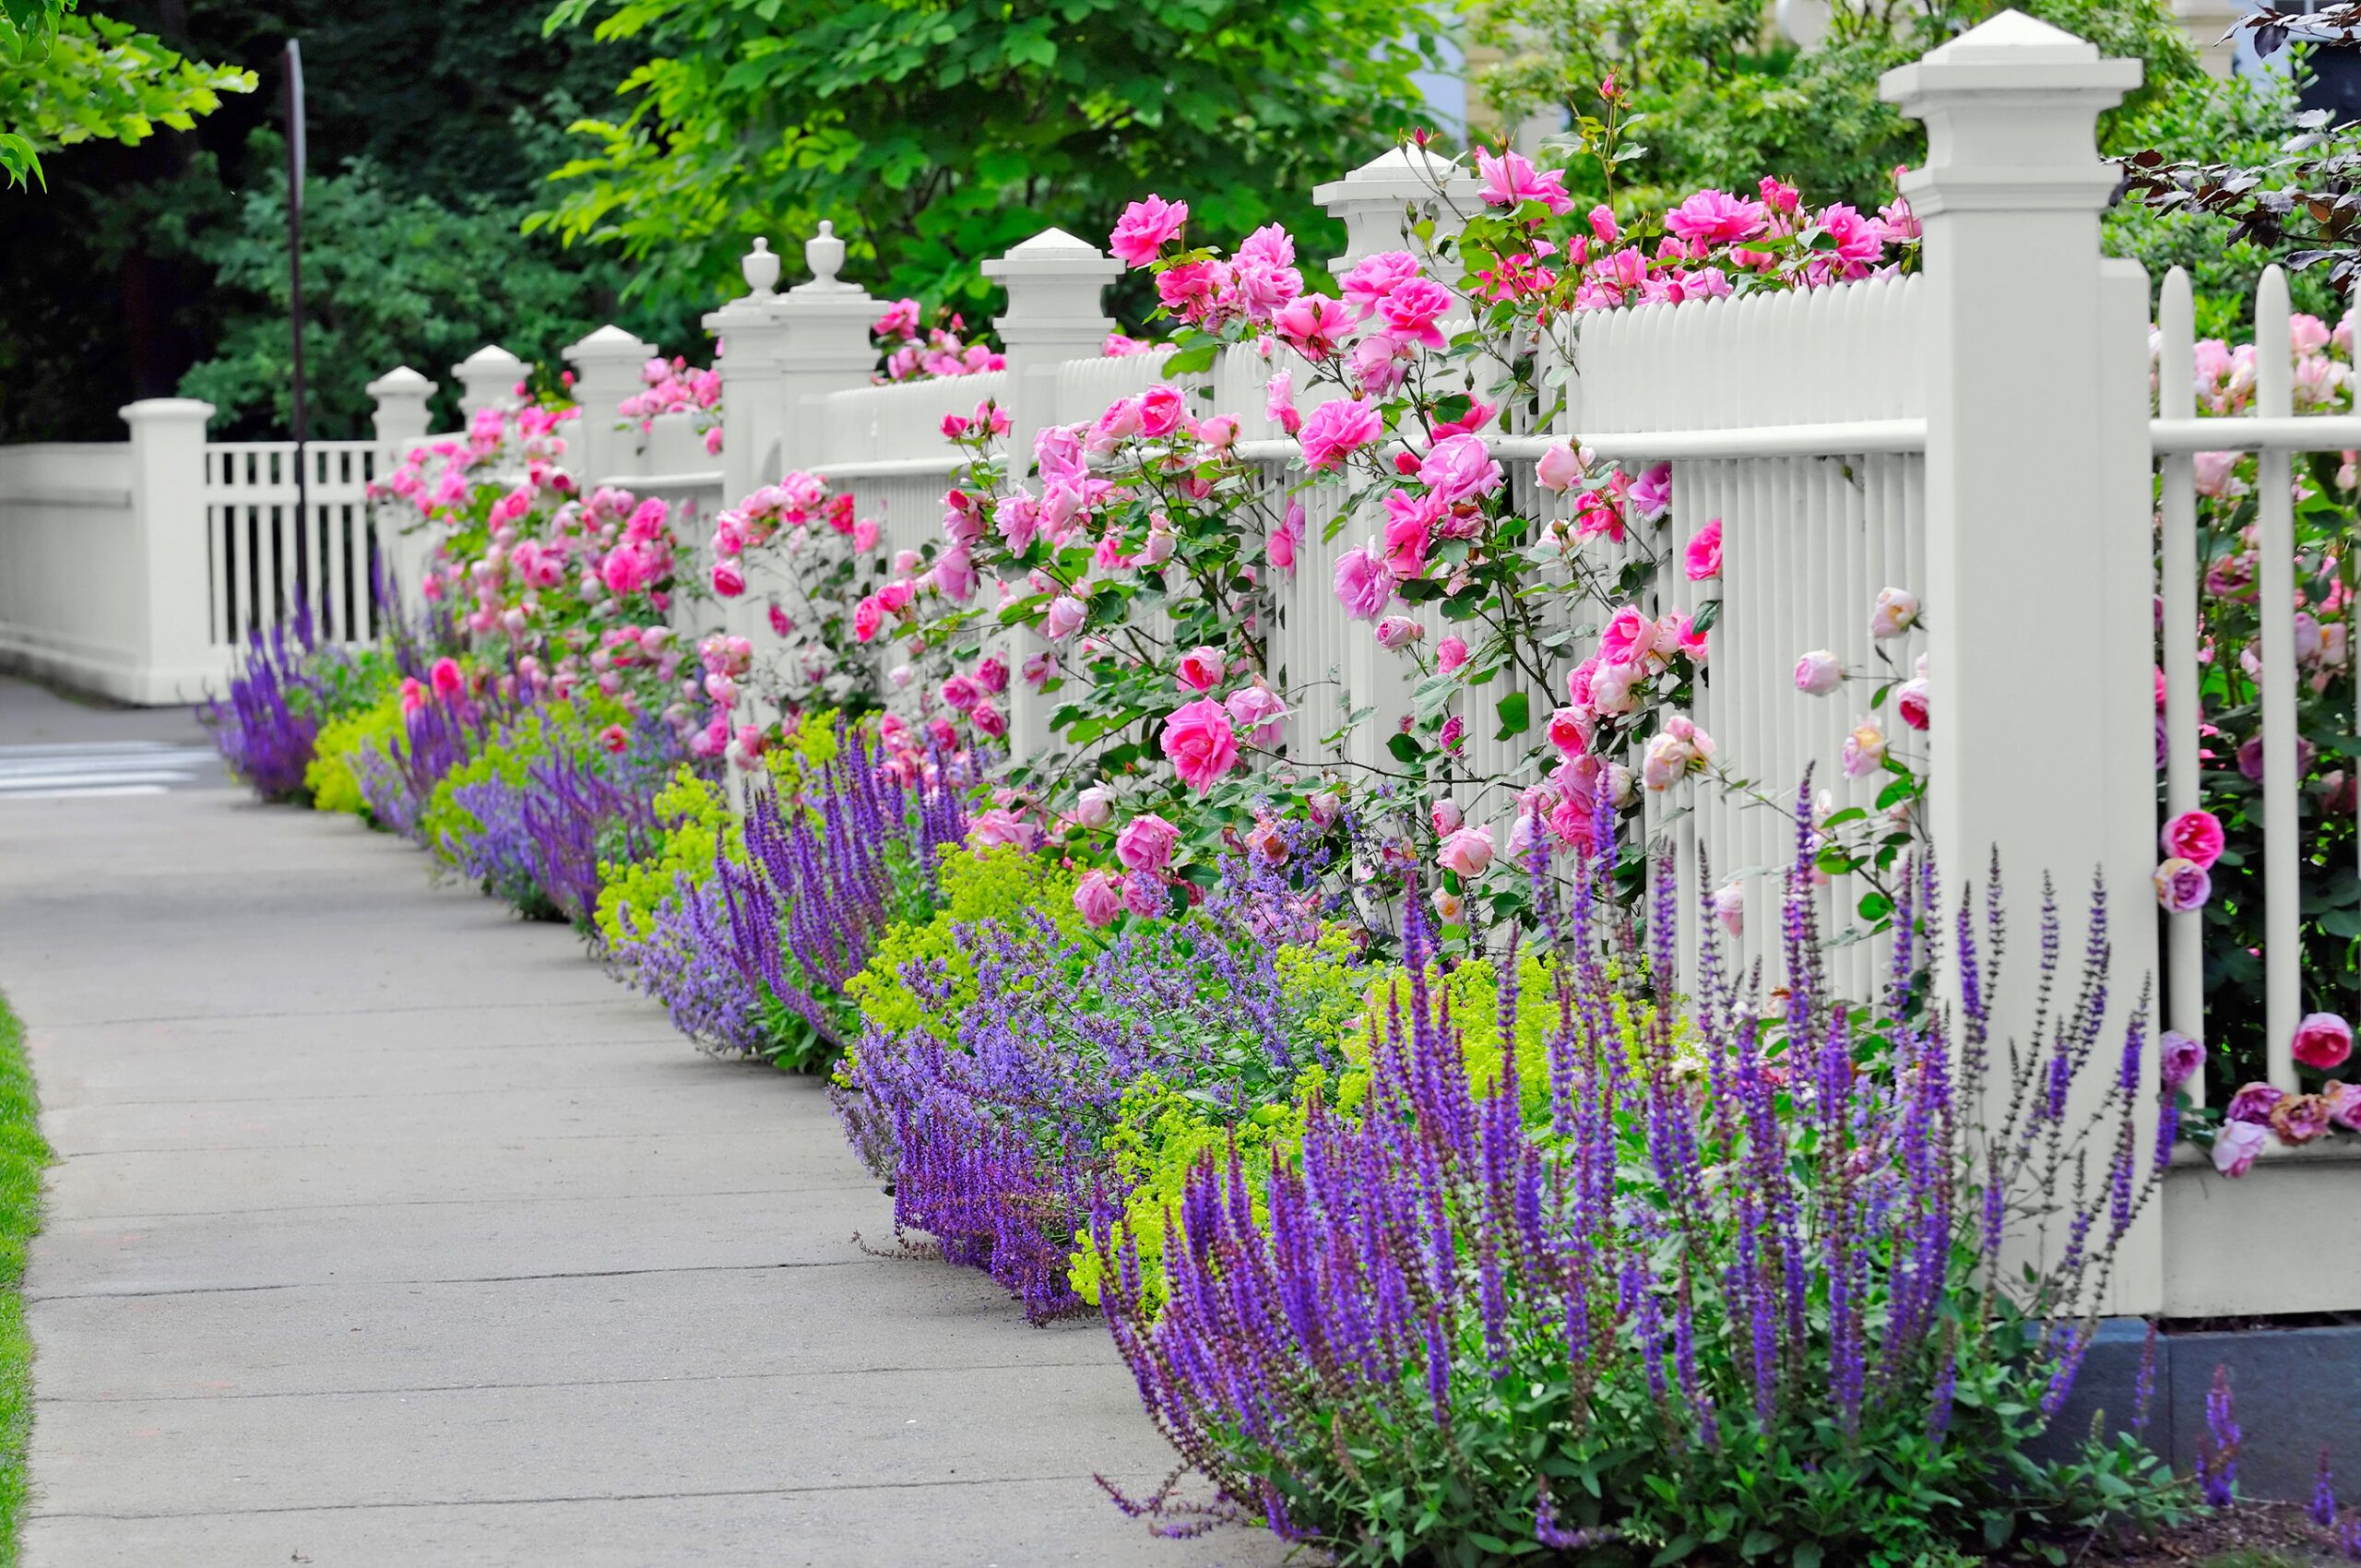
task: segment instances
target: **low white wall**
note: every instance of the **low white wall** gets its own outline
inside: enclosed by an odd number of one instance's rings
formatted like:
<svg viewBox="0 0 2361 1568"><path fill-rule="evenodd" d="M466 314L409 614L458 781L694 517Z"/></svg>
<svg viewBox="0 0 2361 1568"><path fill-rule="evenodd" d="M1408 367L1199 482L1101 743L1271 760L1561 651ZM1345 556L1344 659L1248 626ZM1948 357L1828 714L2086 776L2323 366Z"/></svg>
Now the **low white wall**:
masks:
<svg viewBox="0 0 2361 1568"><path fill-rule="evenodd" d="M141 540L134 506L130 443L32 444L0 448L0 664L126 701L152 701L142 670L145 642Z"/></svg>

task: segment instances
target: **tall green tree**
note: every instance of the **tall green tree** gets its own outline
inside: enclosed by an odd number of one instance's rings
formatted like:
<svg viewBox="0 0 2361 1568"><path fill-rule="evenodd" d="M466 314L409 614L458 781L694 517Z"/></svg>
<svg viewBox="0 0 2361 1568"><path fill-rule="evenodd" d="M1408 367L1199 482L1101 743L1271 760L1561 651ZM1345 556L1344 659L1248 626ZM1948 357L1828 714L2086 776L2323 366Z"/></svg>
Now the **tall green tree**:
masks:
<svg viewBox="0 0 2361 1568"><path fill-rule="evenodd" d="M251 71L195 62L132 25L76 10L76 0L0 0L0 173L13 185L47 184L40 154L92 139L135 144L161 128L185 130L220 106L222 94L252 92L256 82Z"/></svg>
<svg viewBox="0 0 2361 1568"><path fill-rule="evenodd" d="M1227 238L1275 218L1325 239L1309 188L1375 155L1422 117L1413 75L1438 48L1437 27L1422 4L1402 0L562 0L547 24L555 37L587 27L648 57L621 83L629 113L579 124L587 148L556 172L558 200L535 220L574 241L612 245L637 262L690 262L639 274L640 289L689 287L700 298L728 280L752 233L787 241L825 217L855 248L849 273L872 288L945 299L982 297L976 264L1051 224L1097 239L1127 202L1150 190L1190 202L1202 233Z"/></svg>

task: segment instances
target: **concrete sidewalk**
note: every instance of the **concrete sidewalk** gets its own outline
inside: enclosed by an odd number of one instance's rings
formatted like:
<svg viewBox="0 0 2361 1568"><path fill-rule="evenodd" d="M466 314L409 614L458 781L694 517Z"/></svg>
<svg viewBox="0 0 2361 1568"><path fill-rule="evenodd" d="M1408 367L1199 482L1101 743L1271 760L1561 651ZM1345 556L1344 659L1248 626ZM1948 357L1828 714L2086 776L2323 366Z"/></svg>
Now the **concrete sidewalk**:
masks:
<svg viewBox="0 0 2361 1568"><path fill-rule="evenodd" d="M141 797L0 802L0 981L26 1025L59 1164L27 1282L38 1395L26 1563L611 1564L1247 1564L1278 1560L1269 1538L1235 1531L1198 1544L1157 1542L1104 1500L1092 1473L1147 1491L1171 1466L1101 1327L1090 1322L1037 1330L977 1274L864 1253L852 1233L890 1242L890 1205L848 1151L817 1085L696 1054L652 1005L606 980L565 930L521 924L469 889L432 887L418 852L351 823L205 790Z"/></svg>

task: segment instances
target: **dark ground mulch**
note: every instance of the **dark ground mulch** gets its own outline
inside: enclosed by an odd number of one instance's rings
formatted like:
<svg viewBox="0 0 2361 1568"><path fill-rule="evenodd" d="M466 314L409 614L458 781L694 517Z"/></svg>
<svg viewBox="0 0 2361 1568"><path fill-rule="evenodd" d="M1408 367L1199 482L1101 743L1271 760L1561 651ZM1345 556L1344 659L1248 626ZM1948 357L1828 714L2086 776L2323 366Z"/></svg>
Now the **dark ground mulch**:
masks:
<svg viewBox="0 0 2361 1568"><path fill-rule="evenodd" d="M2328 1568L2353 1563L2341 1546L2336 1532L2314 1524L2304 1508L2296 1504L2255 1502L2195 1519L2177 1528L2116 1547L2095 1546L2078 1561L2094 1568Z"/></svg>

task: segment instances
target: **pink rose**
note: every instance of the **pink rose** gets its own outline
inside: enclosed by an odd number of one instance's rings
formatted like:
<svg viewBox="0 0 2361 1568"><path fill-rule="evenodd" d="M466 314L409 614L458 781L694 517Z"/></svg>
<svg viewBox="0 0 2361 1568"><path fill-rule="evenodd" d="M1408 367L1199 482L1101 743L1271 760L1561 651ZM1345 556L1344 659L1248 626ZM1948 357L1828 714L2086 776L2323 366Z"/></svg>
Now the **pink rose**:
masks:
<svg viewBox="0 0 2361 1568"><path fill-rule="evenodd" d="M897 579L882 585L875 596L881 607L889 613L898 614L909 606L915 595L915 588L909 581Z"/></svg>
<svg viewBox="0 0 2361 1568"><path fill-rule="evenodd" d="M1722 522L1718 517L1711 520L1691 539L1684 552L1684 568L1688 579L1693 582L1706 580L1718 576L1721 569Z"/></svg>
<svg viewBox="0 0 2361 1568"><path fill-rule="evenodd" d="M1340 284L1346 302L1354 307L1358 319L1367 319L1395 289L1419 275L1419 263L1410 253L1399 250L1377 253L1358 263Z"/></svg>
<svg viewBox="0 0 2361 1568"><path fill-rule="evenodd" d="M610 592L619 597L640 591L655 577L655 564L653 558L633 544L622 544L610 551L599 564L599 576Z"/></svg>
<svg viewBox="0 0 2361 1568"><path fill-rule="evenodd" d="M627 748L628 742L627 733L620 724L611 724L599 731L598 740L602 748L611 754L619 754Z"/></svg>
<svg viewBox="0 0 2361 1568"><path fill-rule="evenodd" d="M1111 794L1103 787L1094 786L1082 791L1077 798L1074 812L1074 819L1078 826L1090 829L1101 829L1110 825L1113 819L1113 803Z"/></svg>
<svg viewBox="0 0 2361 1568"><path fill-rule="evenodd" d="M1219 701L1203 697L1174 711L1165 721L1161 741L1162 753L1173 762L1183 782L1203 794L1236 763L1239 753L1236 736L1228 712Z"/></svg>
<svg viewBox="0 0 2361 1568"><path fill-rule="evenodd" d="M1542 487L1560 494L1585 478L1585 469L1579 455L1569 443L1560 442L1550 445L1536 462L1536 480Z"/></svg>
<svg viewBox="0 0 2361 1568"><path fill-rule="evenodd" d="M735 598L743 594L747 587L742 572L735 561L718 561L712 570L712 587L718 596L723 598Z"/></svg>
<svg viewBox="0 0 2361 1568"><path fill-rule="evenodd" d="M991 700L981 700L975 704L968 716L971 723L979 733L997 739L1006 734L1007 719Z"/></svg>
<svg viewBox="0 0 2361 1568"><path fill-rule="evenodd" d="M1929 720L1929 686L1925 677L1915 677L1897 687L1895 695L1897 712L1906 725L1916 731L1923 731L1928 729Z"/></svg>
<svg viewBox="0 0 2361 1568"><path fill-rule="evenodd" d="M2206 810L2193 810L2176 816L2165 826L2160 838L2165 855L2183 859L2208 872L2219 859L2225 848L2225 832L2218 817Z"/></svg>
<svg viewBox="0 0 2361 1568"><path fill-rule="evenodd" d="M1827 650L1814 650L1802 655L1795 667L1794 681L1797 691L1815 695L1825 695L1833 693L1842 685L1845 677L1843 666L1835 654Z"/></svg>
<svg viewBox="0 0 2361 1568"><path fill-rule="evenodd" d="M2271 1112L2285 1096L2284 1091L2267 1083L2250 1082L2236 1091L2225 1110L2225 1123L2267 1124Z"/></svg>
<svg viewBox="0 0 2361 1568"><path fill-rule="evenodd" d="M1071 595L1060 595L1051 601L1044 614L1042 626L1043 634L1053 641L1062 641L1080 628L1086 618L1087 611L1082 600Z"/></svg>
<svg viewBox="0 0 2361 1568"><path fill-rule="evenodd" d="M957 711L967 712L972 709L981 698L982 694L977 683L968 675L954 674L942 683L941 695L945 705Z"/></svg>
<svg viewBox="0 0 2361 1568"><path fill-rule="evenodd" d="M1222 681L1227 662L1219 651L1208 646L1202 646L1183 655L1177 667L1177 679L1181 685L1200 693L1207 692Z"/></svg>
<svg viewBox="0 0 2361 1568"><path fill-rule="evenodd" d="M1430 822L1438 836L1446 837L1464 826L1464 814L1455 801L1446 797L1436 801L1430 805Z"/></svg>
<svg viewBox="0 0 2361 1568"><path fill-rule="evenodd" d="M2331 1013L2316 1013L2306 1016L2299 1023L2293 1038L2292 1055L2298 1063L2325 1072L2342 1064L2351 1054L2354 1038L2350 1025L2340 1016Z"/></svg>
<svg viewBox="0 0 2361 1568"><path fill-rule="evenodd" d="M2176 857L2164 860L2156 868L2152 878L2160 906L2171 914L2188 913L2203 907L2210 897L2211 888L2209 873L2189 861Z"/></svg>
<svg viewBox="0 0 2361 1568"><path fill-rule="evenodd" d="M979 812L971 820L968 832L968 842L979 848L1014 848L1029 850L1036 844L1036 830L1012 812L1002 807Z"/></svg>
<svg viewBox="0 0 2361 1568"><path fill-rule="evenodd" d="M2330 1120L2335 1125L2352 1132L2361 1133L2361 1087L2333 1080L2324 1087L2321 1097L2327 1103Z"/></svg>
<svg viewBox="0 0 2361 1568"><path fill-rule="evenodd" d="M1186 410L1184 400L1178 390L1167 385L1158 384L1142 394L1139 402L1140 430L1144 435L1153 438L1163 437L1178 427Z"/></svg>
<svg viewBox="0 0 2361 1568"><path fill-rule="evenodd" d="M1436 660L1439 671L1445 673L1454 672L1467 662L1470 653L1467 644L1456 636L1443 638L1436 649Z"/></svg>
<svg viewBox="0 0 2361 1568"><path fill-rule="evenodd" d="M1430 893L1430 900L1439 921L1447 926L1455 926L1463 923L1465 913L1465 900L1463 897L1439 886Z"/></svg>
<svg viewBox="0 0 2361 1568"><path fill-rule="evenodd" d="M1190 211L1185 202L1169 203L1152 194L1141 201L1132 202L1119 218L1110 234L1109 249L1113 255L1133 269L1146 267L1156 259L1163 245L1180 232Z"/></svg>
<svg viewBox="0 0 2361 1568"><path fill-rule="evenodd" d="M856 520L851 537L856 552L865 552L874 550L878 545L880 538L879 523L873 518L860 518Z"/></svg>
<svg viewBox="0 0 2361 1568"><path fill-rule="evenodd" d="M1598 656L1605 665L1639 664L1655 649L1656 624L1643 614L1636 607L1626 605L1616 612L1600 635Z"/></svg>
<svg viewBox="0 0 2361 1568"><path fill-rule="evenodd" d="M1595 719L1587 708L1569 706L1558 708L1551 715L1546 729L1547 738L1560 754L1570 759L1583 754L1587 749L1595 730Z"/></svg>
<svg viewBox="0 0 2361 1568"><path fill-rule="evenodd" d="M1127 822L1118 834L1114 849L1119 861L1130 870L1155 873L1165 870L1180 837L1178 828L1156 814L1144 814Z"/></svg>
<svg viewBox="0 0 2361 1568"><path fill-rule="evenodd" d="M1376 405L1365 399L1339 399L1319 405L1304 422L1299 439L1307 466L1316 472L1338 468L1346 457L1378 437L1383 425Z"/></svg>
<svg viewBox="0 0 2361 1568"><path fill-rule="evenodd" d="M2217 1130L2212 1147L2212 1159L2216 1170L2226 1178L2243 1177L2250 1170L2265 1142L2267 1133L2264 1124L2240 1122L2226 1123Z"/></svg>
<svg viewBox="0 0 2361 1568"><path fill-rule="evenodd" d="M1443 837L1438 854L1438 862L1444 869L1465 878L1479 877L1493 861L1494 849L1489 828L1462 826Z"/></svg>
<svg viewBox="0 0 2361 1568"><path fill-rule="evenodd" d="M1087 925L1095 929L1109 925L1122 909L1122 899L1117 880L1112 873L1103 870L1094 870L1086 873L1078 882L1073 897L1074 909Z"/></svg>
<svg viewBox="0 0 2361 1568"><path fill-rule="evenodd" d="M856 604L853 619L853 629L857 641L865 644L873 640L882 626L884 617L884 608L873 596L866 596Z"/></svg>
<svg viewBox="0 0 2361 1568"><path fill-rule="evenodd" d="M2201 1066L2206 1051L2201 1041L2181 1031L2166 1031L2160 1039L2160 1072L2163 1083L2167 1089L2176 1090L2190 1080Z"/></svg>
<svg viewBox="0 0 2361 1568"><path fill-rule="evenodd" d="M1880 728L1873 723L1864 722L1854 729L1845 741L1842 756L1843 767L1847 777L1857 778L1871 775L1884 768L1888 754L1888 743Z"/></svg>
<svg viewBox="0 0 2361 1568"><path fill-rule="evenodd" d="M436 697L447 702L457 699L464 690L464 679L458 664L450 656L436 659L430 670L430 683Z"/></svg>
<svg viewBox="0 0 2361 1568"><path fill-rule="evenodd" d="M1744 919L1744 888L1739 883L1729 883L1715 890L1713 900L1715 918L1732 938L1742 936Z"/></svg>
<svg viewBox="0 0 2361 1568"><path fill-rule="evenodd" d="M1160 917L1169 908L1169 897L1162 878L1150 872L1135 871L1123 880L1122 895L1125 907L1142 918L1152 919Z"/></svg>
<svg viewBox="0 0 2361 1568"><path fill-rule="evenodd" d="M1400 650L1423 637L1425 628L1420 623L1404 615L1388 615L1380 620L1375 626L1375 636L1381 647L1390 650Z"/></svg>
<svg viewBox="0 0 2361 1568"><path fill-rule="evenodd" d="M1900 636L1916 624L1919 606L1915 595L1896 588L1885 588L1878 593L1869 627L1872 637L1881 640L1890 639Z"/></svg>
<svg viewBox="0 0 2361 1568"><path fill-rule="evenodd" d="M1287 712L1284 703L1277 695L1258 682L1232 692L1225 705L1232 719L1252 744L1267 749L1276 745L1281 736L1281 727Z"/></svg>
<svg viewBox="0 0 2361 1568"><path fill-rule="evenodd" d="M1345 552L1336 564L1334 578L1335 596L1349 615L1358 620L1376 621L1394 598L1394 578L1385 558L1373 543L1362 549Z"/></svg>
<svg viewBox="0 0 2361 1568"><path fill-rule="evenodd" d="M1478 435L1462 433L1437 442L1421 462L1418 473L1418 481L1428 486L1433 498L1446 505L1498 491L1505 480L1502 468L1490 457L1487 444Z"/></svg>

